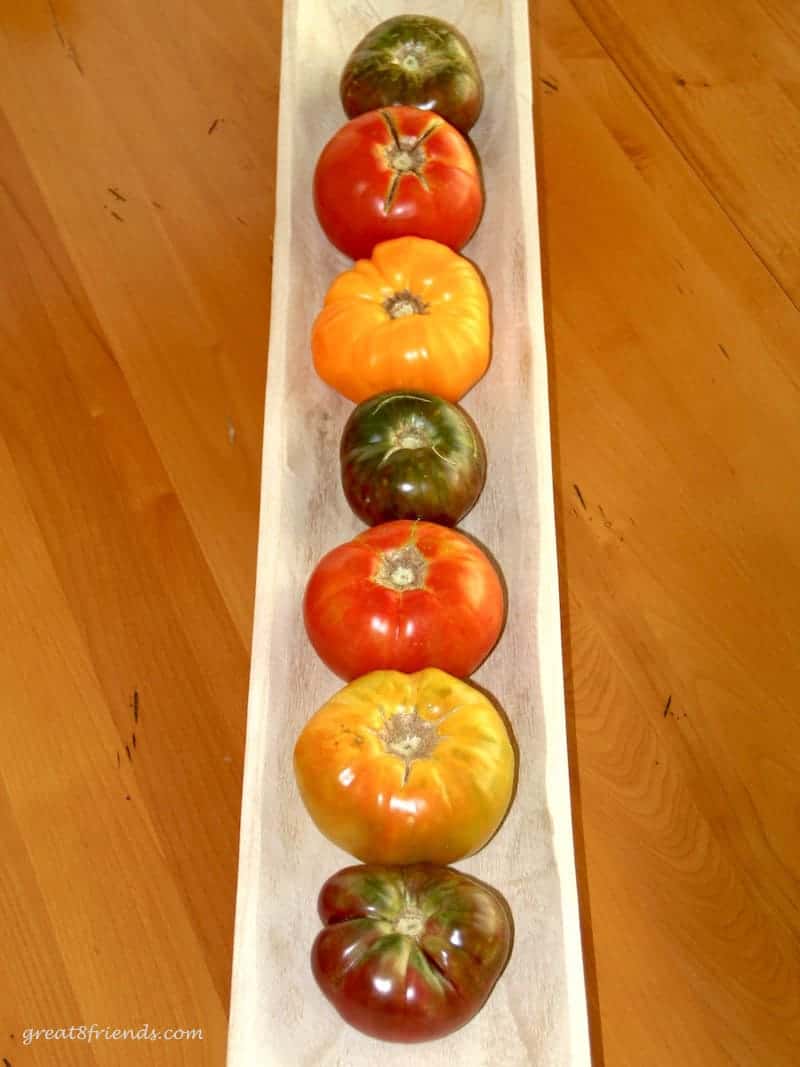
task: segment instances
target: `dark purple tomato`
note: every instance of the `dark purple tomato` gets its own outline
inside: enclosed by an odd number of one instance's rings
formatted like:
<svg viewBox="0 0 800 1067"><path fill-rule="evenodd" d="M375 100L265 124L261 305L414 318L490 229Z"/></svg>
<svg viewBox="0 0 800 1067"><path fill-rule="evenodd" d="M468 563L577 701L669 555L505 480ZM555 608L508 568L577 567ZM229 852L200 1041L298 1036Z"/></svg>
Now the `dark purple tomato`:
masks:
<svg viewBox="0 0 800 1067"><path fill-rule="evenodd" d="M422 864L396 867L367 865L345 868L327 880L320 893L318 911L324 926L312 948L312 970L321 989L347 1023L368 1034L386 1041L415 1042L443 1037L468 1022L481 1009L508 960L512 939L511 909L496 890L454 869Z"/></svg>
<svg viewBox="0 0 800 1067"><path fill-rule="evenodd" d="M435 111L463 133L468 132L479 116L483 100L482 80L473 51L464 36L449 23L430 16L402 15L388 19L369 32L355 48L345 66L340 83L340 95L345 112L351 118L368 111L394 105L404 105Z"/></svg>
<svg viewBox="0 0 800 1067"><path fill-rule="evenodd" d="M355 514L370 526L398 519L420 519L448 526L455 526L475 503L483 486L486 473L486 454L480 435L474 422L462 408L427 392L396 390L370 397L355 408L346 423L340 445L341 474L345 495Z"/></svg>

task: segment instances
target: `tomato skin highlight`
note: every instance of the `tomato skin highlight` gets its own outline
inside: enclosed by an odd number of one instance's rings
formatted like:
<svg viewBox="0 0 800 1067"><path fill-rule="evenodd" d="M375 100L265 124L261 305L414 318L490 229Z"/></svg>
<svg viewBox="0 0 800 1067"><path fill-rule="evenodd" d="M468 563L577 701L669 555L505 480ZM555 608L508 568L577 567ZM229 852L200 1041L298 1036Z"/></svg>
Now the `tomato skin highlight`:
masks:
<svg viewBox="0 0 800 1067"><path fill-rule="evenodd" d="M347 1022L370 1036L395 1042L418 1042L440 1038L466 1024L484 1005L509 958L513 936L511 913L503 897L491 887L450 868L425 865L394 867L372 865L347 867L329 878L319 894L318 909L323 928L315 939L311 954L312 972L323 993Z"/></svg>
<svg viewBox="0 0 800 1067"><path fill-rule="evenodd" d="M354 259L368 258L378 242L410 235L436 240L458 251L470 239L482 215L484 196L479 166L474 151L458 130L434 113L404 106L369 111L346 123L325 145L316 164L313 185L315 211L326 236L340 251Z"/></svg>
<svg viewBox="0 0 800 1067"><path fill-rule="evenodd" d="M333 281L313 325L311 343L315 369L327 384L357 403L386 390L423 390L455 403L483 376L490 362L491 346L490 300L483 279L470 261L439 242L416 237L403 237L377 244L370 259L360 260Z"/></svg>
<svg viewBox="0 0 800 1067"><path fill-rule="evenodd" d="M410 674L394 671L374 671L350 683L329 699L305 724L294 747L293 764L298 790L308 813L321 833L362 862L394 864L455 862L483 847L496 832L507 811L512 796L516 764L514 748L504 718L486 695L464 682L433 668Z"/></svg>
<svg viewBox="0 0 800 1067"><path fill-rule="evenodd" d="M399 520L372 527L326 554L313 570L304 593L303 612L307 634L317 654L333 672L347 681L379 668L411 672L435 666L457 677L468 677L495 646L502 630L505 611L504 590L495 566L477 545L460 532L430 522Z"/></svg>

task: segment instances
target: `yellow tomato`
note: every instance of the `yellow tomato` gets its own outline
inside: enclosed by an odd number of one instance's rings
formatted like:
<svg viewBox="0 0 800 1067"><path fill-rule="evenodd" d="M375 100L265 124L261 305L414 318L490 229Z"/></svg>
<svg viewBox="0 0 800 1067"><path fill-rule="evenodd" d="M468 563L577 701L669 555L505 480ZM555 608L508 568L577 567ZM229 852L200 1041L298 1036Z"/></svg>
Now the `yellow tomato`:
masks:
<svg viewBox="0 0 800 1067"><path fill-rule="evenodd" d="M312 348L315 368L323 380L355 403L386 390L411 389L431 392L452 402L458 401L485 373L490 359L490 308L486 289L477 269L466 259L436 241L413 237L404 237L378 244L371 259L362 259L334 280L312 330Z"/></svg>
<svg viewBox="0 0 800 1067"><path fill-rule="evenodd" d="M315 824L330 840L363 862L384 864L451 863L480 849L496 831L510 803L516 759L504 720L491 702L478 690L440 670L431 667L411 675L395 671L374 671L345 686L308 721L295 746L294 767L301 796Z"/></svg>

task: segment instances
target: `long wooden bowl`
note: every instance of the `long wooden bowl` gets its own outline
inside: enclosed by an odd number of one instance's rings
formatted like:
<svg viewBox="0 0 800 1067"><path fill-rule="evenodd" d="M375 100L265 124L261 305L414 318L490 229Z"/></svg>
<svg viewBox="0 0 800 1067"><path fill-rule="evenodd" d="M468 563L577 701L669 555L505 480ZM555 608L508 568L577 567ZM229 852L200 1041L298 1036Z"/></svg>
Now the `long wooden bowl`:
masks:
<svg viewBox="0 0 800 1067"><path fill-rule="evenodd" d="M361 0L285 0L271 322L263 456L261 518L244 781L228 1067L389 1067L473 1065L579 1067L590 1062L572 835L564 705L545 341L540 271L527 6L519 0L426 0L425 4ZM327 243L314 217L310 187L316 158L326 141L345 120L338 101L338 75L353 45L377 22L406 10L438 15L460 26L477 53L487 90L484 112L471 134L482 162L488 204L479 231L464 251L482 269L493 297L493 360L486 377L463 401L482 431L490 458L486 489L463 527L488 547L503 569L509 596L508 620L501 642L473 680L493 694L510 719L519 751L519 781L513 808L498 834L481 853L458 865L503 892L516 918L513 956L486 1006L470 1024L442 1041L415 1046L381 1044L347 1027L320 993L310 973L309 951L317 931L316 896L326 877L353 860L320 836L300 801L292 773L292 749L303 723L342 683L320 663L304 635L301 596L311 568L324 552L364 529L346 505L338 475L338 439L351 406L315 377L309 349L310 326L333 277L349 263Z"/></svg>

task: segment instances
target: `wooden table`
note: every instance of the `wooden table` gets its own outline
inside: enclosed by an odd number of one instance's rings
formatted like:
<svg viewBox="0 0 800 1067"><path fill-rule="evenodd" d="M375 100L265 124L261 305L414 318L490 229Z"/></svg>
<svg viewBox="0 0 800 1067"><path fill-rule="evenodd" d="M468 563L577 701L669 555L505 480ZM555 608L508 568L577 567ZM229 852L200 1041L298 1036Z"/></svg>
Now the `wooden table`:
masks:
<svg viewBox="0 0 800 1067"><path fill-rule="evenodd" d="M0 1055L6 1065L221 1065L224 1059L255 556L273 207L280 4L254 1L4 0L0 5L0 690L2 694ZM595 1062L606 1067L790 1067L800 1043L800 716L800 313L800 7L784 0L538 0L532 36L574 805ZM27 1028L105 1026L202 1029L202 1041L24 1040Z"/></svg>

